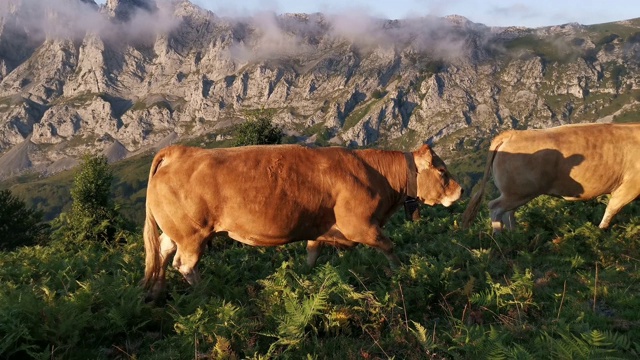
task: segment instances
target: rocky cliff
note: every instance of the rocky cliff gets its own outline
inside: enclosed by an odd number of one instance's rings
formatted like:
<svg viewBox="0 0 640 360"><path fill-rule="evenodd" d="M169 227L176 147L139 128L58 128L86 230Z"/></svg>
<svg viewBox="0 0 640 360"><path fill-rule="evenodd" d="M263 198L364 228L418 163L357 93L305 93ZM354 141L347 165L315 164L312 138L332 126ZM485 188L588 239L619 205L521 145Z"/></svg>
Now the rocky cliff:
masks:
<svg viewBox="0 0 640 360"><path fill-rule="evenodd" d="M116 160L178 140L225 137L233 124L258 116L268 116L301 141L321 137L332 144L410 148L424 141L434 142L445 157L455 157L475 149L484 138L506 128L546 127L574 122L633 121L640 104L640 19L588 26L570 24L541 28L493 28L458 17L385 20L354 14L331 16L320 14L262 14L245 18L222 18L185 0L109 0L101 7L91 0L4 0L0 5L0 179L26 171L55 172L74 165L76 157L85 152L102 152Z"/></svg>

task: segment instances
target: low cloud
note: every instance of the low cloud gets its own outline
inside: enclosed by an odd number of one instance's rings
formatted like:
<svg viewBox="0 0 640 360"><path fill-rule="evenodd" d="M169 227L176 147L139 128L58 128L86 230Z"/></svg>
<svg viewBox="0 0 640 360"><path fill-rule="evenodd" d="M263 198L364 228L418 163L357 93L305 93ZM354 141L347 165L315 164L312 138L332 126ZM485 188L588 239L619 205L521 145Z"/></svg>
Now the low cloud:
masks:
<svg viewBox="0 0 640 360"><path fill-rule="evenodd" d="M468 33L461 31L451 21L433 16L395 20L382 19L371 15L365 7L337 13L319 14L290 14L278 15L274 12L259 12L247 17L234 16L221 18L217 16L212 17L211 21L225 23L235 29L233 45L229 49L232 58L239 62L256 61L292 57L304 54L313 50L325 40L334 43L344 41L355 47L366 50L381 48L385 50L399 50L409 48L416 51L429 53L431 58L450 59L464 55ZM114 19L108 12L108 6L76 0L0 0L0 25L4 24L17 27L33 38L60 38L81 40L89 33L93 33L106 40L121 41L149 40L160 34L169 33L180 25L181 18L174 15L175 7L180 3L169 0L149 0L155 4L152 11L138 9L124 22Z"/></svg>
<svg viewBox="0 0 640 360"><path fill-rule="evenodd" d="M434 17L427 17L399 20L388 20L373 17L364 12L324 15L320 14L278 15L274 13L263 12L244 19L226 18L234 27L251 28L251 32L245 32L246 36L238 40L231 49L232 57L241 62L253 60L264 60L301 55L313 49L322 41L329 41L333 43L344 41L364 51L372 50L377 48L385 50L399 50L410 48L419 52L429 52L430 57L442 59L450 59L463 56L468 34L446 19Z"/></svg>
<svg viewBox="0 0 640 360"><path fill-rule="evenodd" d="M178 25L178 20L173 17L170 3L166 0L157 0L157 10L150 12L142 10L135 11L130 20L124 23L115 21L109 17L104 7L100 8L97 4L78 0L1 0L0 7L0 23L22 30L32 38L65 39L81 40L88 33L94 33L103 38L115 40L119 39L134 40L169 32Z"/></svg>

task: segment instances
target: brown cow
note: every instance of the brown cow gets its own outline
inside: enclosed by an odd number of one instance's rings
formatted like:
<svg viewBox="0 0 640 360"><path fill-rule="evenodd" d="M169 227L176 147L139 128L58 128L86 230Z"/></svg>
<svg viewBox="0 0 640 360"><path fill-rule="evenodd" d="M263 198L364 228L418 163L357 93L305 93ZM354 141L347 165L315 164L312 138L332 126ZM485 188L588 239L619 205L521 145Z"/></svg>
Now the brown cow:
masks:
<svg viewBox="0 0 640 360"><path fill-rule="evenodd" d="M480 189L473 197L463 215L463 226L468 227L477 214L489 173L492 168L495 184L502 195L488 203L494 233L500 232L506 223L506 229L511 229L515 224L514 212L519 207L540 195L548 195L561 197L567 200L587 200L603 194L612 194L599 227L603 229L608 227L613 217L621 208L640 196L640 124L575 124L541 130L507 131L500 134L492 141L483 179L480 184Z"/></svg>
<svg viewBox="0 0 640 360"><path fill-rule="evenodd" d="M196 267L208 239L218 233L225 233L233 239L250 245L273 246L308 239L308 264L313 266L319 254L321 242L328 242L348 247L360 243L379 248L392 264L397 262L390 239L380 229L409 196L416 197L421 203L450 205L461 197L462 189L451 177L443 161L426 145L413 152L370 150L352 150L336 147L313 149L295 145L277 145L208 150L181 146L172 146L161 150L152 161L147 191L144 239L146 256L145 285L154 299L164 290L165 270L170 258L174 255L173 264L191 285L199 279ZM158 237L158 225L164 233Z"/></svg>

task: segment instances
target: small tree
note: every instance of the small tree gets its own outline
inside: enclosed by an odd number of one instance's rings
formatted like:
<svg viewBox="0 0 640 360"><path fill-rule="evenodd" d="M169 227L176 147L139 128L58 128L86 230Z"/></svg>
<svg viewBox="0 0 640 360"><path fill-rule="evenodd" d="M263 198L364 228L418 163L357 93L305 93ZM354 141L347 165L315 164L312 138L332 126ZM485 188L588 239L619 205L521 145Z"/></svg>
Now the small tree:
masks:
<svg viewBox="0 0 640 360"><path fill-rule="evenodd" d="M258 145L267 144L280 144L283 136L283 130L278 126L273 124L270 118L266 117L261 117L255 120L250 120L236 126L235 131L235 137L234 146Z"/></svg>
<svg viewBox="0 0 640 360"><path fill-rule="evenodd" d="M61 216L62 224L60 231L66 238L76 240L112 241L118 229L119 217L116 209L111 199L111 184L113 180L112 171L105 156L99 156L85 155L74 178L71 190L72 204L70 212Z"/></svg>
<svg viewBox="0 0 640 360"><path fill-rule="evenodd" d="M43 222L42 213L33 209L28 207L24 201L12 195L11 190L2 190L0 193L0 250L12 250L18 246L33 245L43 243L48 236L49 226Z"/></svg>

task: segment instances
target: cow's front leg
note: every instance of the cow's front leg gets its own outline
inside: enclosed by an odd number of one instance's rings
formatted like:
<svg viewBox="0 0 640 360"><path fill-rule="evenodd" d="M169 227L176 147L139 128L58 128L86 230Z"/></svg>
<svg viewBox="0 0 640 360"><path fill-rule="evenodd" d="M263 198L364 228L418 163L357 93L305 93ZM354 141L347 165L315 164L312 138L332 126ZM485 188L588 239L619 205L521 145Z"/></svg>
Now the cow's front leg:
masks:
<svg viewBox="0 0 640 360"><path fill-rule="evenodd" d="M347 249L357 245L358 244L348 239L338 228L334 226L328 231L314 240L309 240L307 243L307 262L310 267L313 267L321 253L323 247L329 245L333 246L340 249Z"/></svg>
<svg viewBox="0 0 640 360"><path fill-rule="evenodd" d="M376 225L367 227L359 229L350 227L346 229L341 227L342 232L347 239L354 242L364 244L376 248L384 254L389 262L392 268L397 268L402 264L394 251L394 247L392 242L388 237L384 235L380 227Z"/></svg>
<svg viewBox="0 0 640 360"><path fill-rule="evenodd" d="M389 262L390 266L395 269L399 268L401 265L401 263L394 251L394 247L391 240L387 237L381 234L379 235L383 238L379 238L377 242L381 245L378 249L383 252Z"/></svg>
<svg viewBox="0 0 640 360"><path fill-rule="evenodd" d="M394 247L392 241L386 236L382 232L379 228L374 232L376 232L375 239L375 243L371 245L367 244L368 245L375 247L381 251L386 257L389 262L390 266L394 269L400 267L401 263L394 251Z"/></svg>

